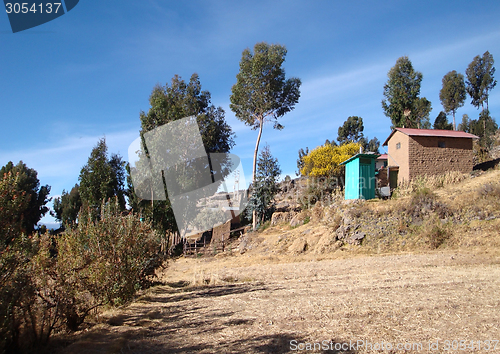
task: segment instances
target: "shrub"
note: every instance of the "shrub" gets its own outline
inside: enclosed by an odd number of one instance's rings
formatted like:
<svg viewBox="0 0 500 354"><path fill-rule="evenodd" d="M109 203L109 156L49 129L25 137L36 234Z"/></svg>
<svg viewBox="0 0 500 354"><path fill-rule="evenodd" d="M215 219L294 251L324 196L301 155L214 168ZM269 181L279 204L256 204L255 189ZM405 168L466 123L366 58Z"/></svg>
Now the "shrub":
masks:
<svg viewBox="0 0 500 354"><path fill-rule="evenodd" d="M413 193L411 198L404 208L404 212L409 216L413 218L419 219L423 218L431 213L435 213L441 219L452 215L452 213L448 207L443 203L438 201L436 195L428 188L425 187L417 190Z"/></svg>
<svg viewBox="0 0 500 354"><path fill-rule="evenodd" d="M450 235L445 225L443 225L439 219L434 217L435 218L429 218L423 226L419 228L419 237L427 244L430 249L436 249L440 247L445 241L449 239Z"/></svg>
<svg viewBox="0 0 500 354"><path fill-rule="evenodd" d="M141 222L137 216L133 215L122 216L118 211L118 203L103 204L99 222L92 220L88 211L81 210L78 227L59 235L57 239L47 233L30 237L23 236L17 237L7 246L0 249L0 352L12 352L27 351L34 346L45 344L54 331L64 327L70 330L76 330L94 308L105 304L118 305L130 300L138 289L149 284L151 271L163 260L159 254L160 240L149 223Z"/></svg>
<svg viewBox="0 0 500 354"><path fill-rule="evenodd" d="M500 198L500 184L498 183L487 183L485 184L480 186L477 190L477 192L481 198L489 198L496 199Z"/></svg>
<svg viewBox="0 0 500 354"><path fill-rule="evenodd" d="M50 290L44 286L38 277L38 269L37 264L34 260L40 250L41 246L38 239L21 235L0 254L0 277L2 285L0 289L0 352L14 352L29 351L33 346L46 344L51 334L60 324L57 304L50 298L45 297ZM50 237L47 233L44 237Z"/></svg>
<svg viewBox="0 0 500 354"><path fill-rule="evenodd" d="M332 176L330 177L308 177L306 186L301 191L298 201L302 209L307 209L313 206L318 202L325 206L330 205L343 198L343 191L340 189L343 184L343 179L336 176Z"/></svg>
<svg viewBox="0 0 500 354"><path fill-rule="evenodd" d="M342 175L343 166L338 165L353 156L359 151L361 145L358 143L349 142L340 146L336 146L329 144L315 148L307 155L302 158L303 166L300 171L301 175L306 175L312 177L321 177L335 175Z"/></svg>
<svg viewBox="0 0 500 354"><path fill-rule="evenodd" d="M130 300L138 289L147 284L148 276L147 271L153 264L157 264L159 260L160 239L147 222L141 222L138 217L132 214L122 217L118 211L119 206L116 202L103 204L99 222L91 220L90 213L84 210L80 211L80 221L78 227L63 234L57 243L58 251L57 264L59 275L66 285L70 284L74 287L88 292L87 298L92 297L95 304L105 304L118 305Z"/></svg>

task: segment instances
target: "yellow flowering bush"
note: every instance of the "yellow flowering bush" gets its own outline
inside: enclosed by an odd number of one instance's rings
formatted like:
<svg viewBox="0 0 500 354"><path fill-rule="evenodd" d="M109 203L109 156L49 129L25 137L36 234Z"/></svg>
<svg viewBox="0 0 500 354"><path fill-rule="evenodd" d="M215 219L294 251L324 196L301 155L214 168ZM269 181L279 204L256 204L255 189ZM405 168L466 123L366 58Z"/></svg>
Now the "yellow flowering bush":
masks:
<svg viewBox="0 0 500 354"><path fill-rule="evenodd" d="M335 146L328 144L316 148L307 155L303 157L304 167L300 170L301 174L313 177L324 177L332 175L338 175L341 171L341 166L338 165L353 156L360 151L360 144L351 142L340 146Z"/></svg>

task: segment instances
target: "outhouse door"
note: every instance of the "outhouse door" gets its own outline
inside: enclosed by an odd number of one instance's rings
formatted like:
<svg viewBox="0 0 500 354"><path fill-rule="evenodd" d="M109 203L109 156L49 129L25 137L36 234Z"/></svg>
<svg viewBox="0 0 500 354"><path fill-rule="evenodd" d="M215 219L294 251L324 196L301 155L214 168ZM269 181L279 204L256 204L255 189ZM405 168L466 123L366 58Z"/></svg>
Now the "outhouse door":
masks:
<svg viewBox="0 0 500 354"><path fill-rule="evenodd" d="M360 158L359 163L360 161L359 169L360 167L359 179L360 177L359 186L360 198L367 199L373 199L375 196L375 187L374 182L375 184L374 171L374 163L373 159Z"/></svg>
<svg viewBox="0 0 500 354"><path fill-rule="evenodd" d="M370 196L370 192L371 188L370 186L371 178L370 180L371 165L362 163L360 165L360 197L364 199L371 199Z"/></svg>

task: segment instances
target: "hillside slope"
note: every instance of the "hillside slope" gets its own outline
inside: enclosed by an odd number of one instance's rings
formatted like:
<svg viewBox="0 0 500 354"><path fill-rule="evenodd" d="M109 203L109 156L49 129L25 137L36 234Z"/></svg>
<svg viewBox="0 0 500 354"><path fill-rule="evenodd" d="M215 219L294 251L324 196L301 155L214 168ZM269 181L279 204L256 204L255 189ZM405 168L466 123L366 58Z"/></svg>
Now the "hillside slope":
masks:
<svg viewBox="0 0 500 354"><path fill-rule="evenodd" d="M483 172L478 171L471 175L452 174L438 178L433 178L415 183L399 191L400 197L389 200L353 201L337 200L329 205L323 206L317 205L311 209L300 212L294 211L278 212L281 222L261 232L252 232L242 236L238 246L233 252L257 255L271 255L283 257L295 257L299 255L324 258L336 257L347 253L364 253L377 254L391 252L410 252L437 249L450 249L473 248L498 252L500 246L500 169Z"/></svg>

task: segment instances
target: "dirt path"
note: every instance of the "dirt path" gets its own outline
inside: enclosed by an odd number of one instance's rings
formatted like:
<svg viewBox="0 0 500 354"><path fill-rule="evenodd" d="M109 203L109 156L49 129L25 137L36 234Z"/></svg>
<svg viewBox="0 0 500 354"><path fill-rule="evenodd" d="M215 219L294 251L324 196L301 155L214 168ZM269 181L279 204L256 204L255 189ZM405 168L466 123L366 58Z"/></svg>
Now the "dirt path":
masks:
<svg viewBox="0 0 500 354"><path fill-rule="evenodd" d="M487 341L500 338L500 259L494 256L450 253L434 253L415 255L399 255L288 263L276 263L272 260L242 267L235 266L242 263L241 256L209 260L182 259L173 264L164 275L173 281L169 286L159 286L151 289L136 302L127 307L106 316L103 322L86 332L75 335L74 343L60 352L69 353L273 353L298 352L308 343L312 345L316 342L334 349L336 344L361 341L372 343L372 351L362 346L339 352L352 353L377 352L374 346L378 343L404 344L422 343L424 349L389 351L385 353L426 352L444 352L445 340ZM439 351L428 351L428 342L439 340ZM193 282L214 284L192 287L184 282ZM499 345L488 353L500 353ZM445 351L462 353L474 351L470 348L464 351Z"/></svg>

